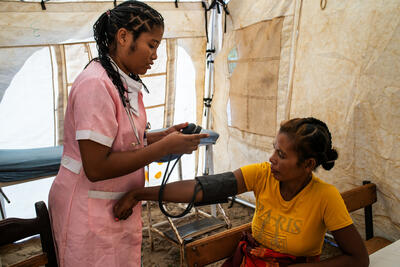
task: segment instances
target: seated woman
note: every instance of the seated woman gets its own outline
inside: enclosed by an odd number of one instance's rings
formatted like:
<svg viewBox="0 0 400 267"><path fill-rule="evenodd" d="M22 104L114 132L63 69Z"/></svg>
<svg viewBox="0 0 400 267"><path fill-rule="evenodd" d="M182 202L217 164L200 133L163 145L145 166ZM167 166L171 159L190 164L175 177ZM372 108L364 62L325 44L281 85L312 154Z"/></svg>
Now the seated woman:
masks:
<svg viewBox="0 0 400 267"><path fill-rule="evenodd" d="M354 226L341 196L335 187L320 180L313 172L320 165L326 170L330 170L334 165L338 155L332 144L330 131L324 122L314 118L296 118L282 123L274 143L274 152L268 162L249 165L228 173L198 177L194 180L187 180L168 184L164 189L163 200L173 202L190 202L196 193L195 204L207 204L220 202L230 196L250 191L254 192L256 200L256 207L252 223L252 235L246 239L244 248L241 253L242 257L237 266L280 266L284 265L299 266L369 266L369 259L363 240ZM114 207L114 215L119 219L126 219L129 215L132 208L141 200L158 200L159 187L149 187L132 190L116 203ZM327 230L331 231L343 254L323 261L319 261L325 234Z"/></svg>

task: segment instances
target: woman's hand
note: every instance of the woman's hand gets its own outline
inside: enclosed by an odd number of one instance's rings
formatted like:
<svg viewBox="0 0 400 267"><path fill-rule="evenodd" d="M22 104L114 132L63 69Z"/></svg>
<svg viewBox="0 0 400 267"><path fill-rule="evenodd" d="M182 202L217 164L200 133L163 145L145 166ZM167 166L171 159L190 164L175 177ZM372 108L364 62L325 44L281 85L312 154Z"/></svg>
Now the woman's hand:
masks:
<svg viewBox="0 0 400 267"><path fill-rule="evenodd" d="M139 203L138 202L135 198L134 192L132 191L131 191L127 193L114 205L113 210L114 216L116 221L120 220L124 220L126 219L132 214L133 210L132 210L134 206L135 206Z"/></svg>

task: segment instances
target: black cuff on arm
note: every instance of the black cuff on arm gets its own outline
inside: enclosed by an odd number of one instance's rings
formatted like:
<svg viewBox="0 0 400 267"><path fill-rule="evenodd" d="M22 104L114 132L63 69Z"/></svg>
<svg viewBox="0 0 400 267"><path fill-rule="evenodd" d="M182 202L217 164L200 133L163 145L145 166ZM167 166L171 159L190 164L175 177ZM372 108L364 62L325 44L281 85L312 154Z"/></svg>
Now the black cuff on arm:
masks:
<svg viewBox="0 0 400 267"><path fill-rule="evenodd" d="M197 206L228 202L228 197L233 196L237 194L237 183L236 178L232 172L227 172L225 173L196 177L197 182L196 187L200 185L203 192L203 198L201 202L197 202L193 205Z"/></svg>

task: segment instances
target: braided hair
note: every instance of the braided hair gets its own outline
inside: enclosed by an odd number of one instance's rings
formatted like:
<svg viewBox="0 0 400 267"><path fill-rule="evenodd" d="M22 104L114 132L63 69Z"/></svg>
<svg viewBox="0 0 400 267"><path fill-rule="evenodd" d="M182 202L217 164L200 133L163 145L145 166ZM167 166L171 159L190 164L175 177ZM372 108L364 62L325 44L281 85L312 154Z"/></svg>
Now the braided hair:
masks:
<svg viewBox="0 0 400 267"><path fill-rule="evenodd" d="M299 164L310 158L314 158L316 161L316 169L320 164L325 170L329 170L333 167L338 156L336 149L332 148L332 140L330 131L325 123L313 117L306 118L296 118L282 123L280 127L279 133L286 133L293 141L295 150L299 158L298 163Z"/></svg>
<svg viewBox="0 0 400 267"><path fill-rule="evenodd" d="M127 91L124 86L119 73L113 68L109 55L115 47L114 45L116 32L117 33L120 28L125 28L133 34L133 41L137 40L141 33L146 32L150 32L154 27L159 26L164 28L164 20L161 14L146 4L138 1L129 0L122 3L112 9L105 12L100 16L93 26L94 36L97 45L98 57L93 60L101 63L111 80L118 90L120 97L125 107L128 100L125 95ZM140 77L136 74L130 74L129 76L134 79L141 82Z"/></svg>

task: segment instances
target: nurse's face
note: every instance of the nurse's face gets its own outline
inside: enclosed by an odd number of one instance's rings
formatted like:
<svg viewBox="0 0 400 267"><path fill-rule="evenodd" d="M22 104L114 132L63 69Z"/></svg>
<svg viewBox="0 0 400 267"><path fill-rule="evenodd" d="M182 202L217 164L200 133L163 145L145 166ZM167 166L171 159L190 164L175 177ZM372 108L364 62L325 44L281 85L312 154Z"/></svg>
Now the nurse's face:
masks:
<svg viewBox="0 0 400 267"><path fill-rule="evenodd" d="M157 50L161 41L164 31L163 27L159 26L155 26L150 32L145 32L141 33L137 39L133 41L133 34L128 31L126 37L128 41L127 41L126 45L122 47L121 56L120 62L122 63L121 69L128 74L130 73L143 75L150 69L154 62L157 58Z"/></svg>

